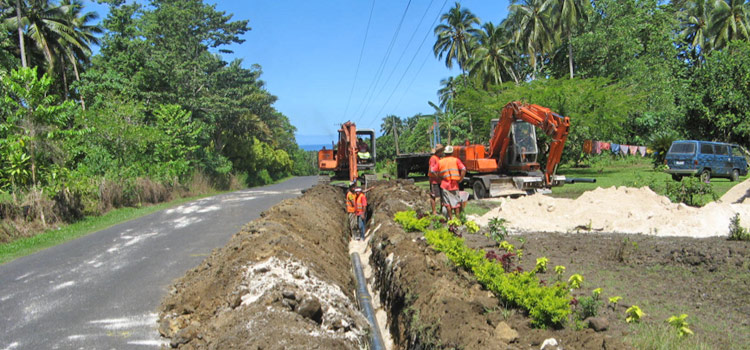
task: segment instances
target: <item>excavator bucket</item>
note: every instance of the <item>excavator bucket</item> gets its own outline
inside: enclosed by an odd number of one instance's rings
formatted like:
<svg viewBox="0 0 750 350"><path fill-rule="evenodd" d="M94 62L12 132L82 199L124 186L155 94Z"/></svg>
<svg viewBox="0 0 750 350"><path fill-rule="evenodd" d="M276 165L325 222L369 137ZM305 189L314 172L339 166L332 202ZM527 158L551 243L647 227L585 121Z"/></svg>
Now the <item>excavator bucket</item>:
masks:
<svg viewBox="0 0 750 350"><path fill-rule="evenodd" d="M495 197L512 197L526 195L527 192L517 187L516 184L511 177L503 177L499 178L490 180L489 196L494 198Z"/></svg>

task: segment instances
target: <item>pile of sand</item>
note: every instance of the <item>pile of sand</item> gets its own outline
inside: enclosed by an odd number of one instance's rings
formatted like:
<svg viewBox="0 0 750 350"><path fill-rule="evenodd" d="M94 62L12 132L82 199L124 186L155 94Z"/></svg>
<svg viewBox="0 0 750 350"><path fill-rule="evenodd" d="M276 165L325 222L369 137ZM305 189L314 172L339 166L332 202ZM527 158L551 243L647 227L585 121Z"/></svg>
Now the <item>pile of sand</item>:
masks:
<svg viewBox="0 0 750 350"><path fill-rule="evenodd" d="M600 188L585 193L575 200L554 198L541 194L537 194L516 199L503 199L500 207L492 210L476 220L479 225L486 226L490 219L497 217L507 219L506 226L513 232L609 232L641 234L664 236L708 237L728 235L730 220L736 213L740 214L741 223L746 227L750 222L750 179L733 188L718 201L709 204L701 208L695 208L680 204L671 203L667 197L656 194L647 187L641 188L613 187L604 189Z"/></svg>

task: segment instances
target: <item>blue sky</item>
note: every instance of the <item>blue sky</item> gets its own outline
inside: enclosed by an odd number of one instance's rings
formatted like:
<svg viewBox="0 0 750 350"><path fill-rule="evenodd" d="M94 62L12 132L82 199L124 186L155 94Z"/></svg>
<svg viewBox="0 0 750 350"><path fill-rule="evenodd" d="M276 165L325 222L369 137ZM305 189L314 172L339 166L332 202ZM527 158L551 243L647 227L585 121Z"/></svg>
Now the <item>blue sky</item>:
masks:
<svg viewBox="0 0 750 350"><path fill-rule="evenodd" d="M441 79L460 73L456 67L452 72L431 53L435 38L432 31L436 18L453 6L454 0L374 0L355 0L225 0L215 2L218 10L234 14L234 20L247 19L252 30L243 35L244 43L230 47L234 54L224 56L228 61L234 58L242 58L245 68L258 63L262 68L267 90L278 98L275 108L286 115L297 129L296 137L299 145L328 143L335 138L338 125L348 120L354 121L358 128L373 128L379 133L381 119L390 113L404 118L420 113L432 113L427 101L436 101ZM508 0L462 0L461 5L474 13L483 22L490 21L497 23L507 15ZM107 8L87 1L87 10L98 11L103 18ZM387 58L387 53L403 15L404 19ZM371 10L372 17L365 41L365 35ZM363 55L357 71L361 51ZM203 0L211 5L215 1Z"/></svg>

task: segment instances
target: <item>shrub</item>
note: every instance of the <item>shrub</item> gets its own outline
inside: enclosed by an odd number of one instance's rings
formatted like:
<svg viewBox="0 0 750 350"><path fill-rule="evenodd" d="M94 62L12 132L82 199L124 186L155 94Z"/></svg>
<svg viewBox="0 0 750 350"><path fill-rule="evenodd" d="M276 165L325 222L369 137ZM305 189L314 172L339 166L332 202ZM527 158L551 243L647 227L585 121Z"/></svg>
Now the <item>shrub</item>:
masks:
<svg viewBox="0 0 750 350"><path fill-rule="evenodd" d="M750 231L749 231L741 226L740 221L739 214L735 214L730 221L729 230L729 240L750 241Z"/></svg>
<svg viewBox="0 0 750 350"><path fill-rule="evenodd" d="M680 202L692 206L698 206L700 203L700 196L707 195L711 195L715 200L717 197L711 184L702 182L698 177L684 177L679 183L670 181L665 184L665 194L674 202Z"/></svg>
<svg viewBox="0 0 750 350"><path fill-rule="evenodd" d="M631 307L626 310L626 322L629 323L636 323L640 322L640 319L645 315L639 307L635 305L632 305Z"/></svg>
<svg viewBox="0 0 750 350"><path fill-rule="evenodd" d="M694 333L688 327L688 323L685 319L689 316L686 314L682 314L679 316L672 316L667 319L667 323L677 330L679 338L688 335L693 335Z"/></svg>

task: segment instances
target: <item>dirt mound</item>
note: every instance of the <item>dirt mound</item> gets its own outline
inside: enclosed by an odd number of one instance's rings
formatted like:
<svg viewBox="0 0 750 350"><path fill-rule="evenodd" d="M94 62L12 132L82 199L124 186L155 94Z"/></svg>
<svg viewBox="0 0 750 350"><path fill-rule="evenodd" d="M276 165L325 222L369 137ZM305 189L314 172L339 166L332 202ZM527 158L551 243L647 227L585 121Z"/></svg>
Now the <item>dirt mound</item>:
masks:
<svg viewBox="0 0 750 350"><path fill-rule="evenodd" d="M170 295L163 301L160 312L160 334L170 339L171 346L187 349L358 349L362 347L367 327L366 321L357 310L353 293L354 283L350 269L342 190L331 186L316 186L299 198L284 201L263 214L261 219L249 223L222 248L216 250L202 263L176 282Z"/></svg>
<svg viewBox="0 0 750 350"><path fill-rule="evenodd" d="M477 220L480 225L486 225L491 218L499 217L508 220L508 227L517 232L601 232L634 233L663 236L711 237L728 235L730 219L738 213L742 222L750 222L750 203L733 203L730 199L739 200L742 190L726 195L727 201L713 202L701 208L690 207L683 204L671 203L667 197L658 195L648 188L611 187L606 189L600 188L585 193L575 200L554 198L540 194L514 199L503 199L500 207L492 210Z"/></svg>
<svg viewBox="0 0 750 350"><path fill-rule="evenodd" d="M428 212L427 193L410 184L401 181L394 186L378 187L371 192L369 199L374 206L371 225L380 226L370 245L372 249L372 262L376 270L375 283L380 291L380 298L390 314L389 325L395 344L400 349L456 348L465 349L538 349L545 339L556 338L568 349L627 349L619 339L621 333L595 333L591 330L548 330L530 329L530 319L516 310L505 309L494 295L481 287L470 273L456 268L444 254L438 254L428 246L420 233L407 233L391 219L397 211L414 209L423 212Z"/></svg>
<svg viewBox="0 0 750 350"><path fill-rule="evenodd" d="M724 203L731 203L735 204L742 203L746 201L750 198L750 179L748 179L739 184L734 186L721 197L720 201Z"/></svg>

